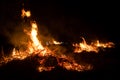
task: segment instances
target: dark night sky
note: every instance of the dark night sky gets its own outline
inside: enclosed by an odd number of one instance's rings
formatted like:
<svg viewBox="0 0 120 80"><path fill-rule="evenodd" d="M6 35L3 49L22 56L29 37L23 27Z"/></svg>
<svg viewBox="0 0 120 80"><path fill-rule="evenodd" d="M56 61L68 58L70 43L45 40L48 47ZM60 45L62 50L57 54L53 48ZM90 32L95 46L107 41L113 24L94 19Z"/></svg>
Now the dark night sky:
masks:
<svg viewBox="0 0 120 80"><path fill-rule="evenodd" d="M59 36L59 38L63 38L66 37L66 39L75 38L77 39L80 36L86 37L91 37L96 38L94 37L101 38L107 38L111 40L113 40L112 39L117 41L118 37L118 31L116 31L118 28L118 20L117 22L118 15L117 4L115 4L111 2L110 3L104 2L89 3L89 2L84 3L77 1L66 1L62 2L42 1L39 2L34 0L22 0L18 1L18 0L9 1L3 0L5 1L1 1L0 6L0 27L2 28L5 29L7 23L11 24L14 23L16 23L12 25L17 25L15 24L20 23L21 19L20 14L21 16L21 12L20 12L23 7L27 10L28 9L31 11L32 15L32 19L41 24L45 25L48 31L54 36L58 38L57 36ZM22 6L22 3L24 3L24 6ZM1 34L3 30L1 29L0 33L1 31ZM16 26L11 26L14 27ZM11 27L10 25L9 27Z"/></svg>
<svg viewBox="0 0 120 80"><path fill-rule="evenodd" d="M0 20L2 27L7 23L11 21L11 22L15 22L20 21L20 13L22 7L23 9L22 3L24 3L25 10L26 9L30 9L32 14L33 19L34 19L38 22L40 22L47 26L48 27L53 30L53 34L54 32L54 28L55 30L57 29L61 32L63 29L63 33L70 32L67 30L71 30L76 33L73 34L77 34L84 33L87 35L86 33L91 34L98 34L98 36L101 35L113 36L117 34L116 28L117 21L116 23L117 15L117 5L113 3L97 2L92 4L88 2L89 3L84 3L77 1L76 2L74 1L55 2L49 1L48 2L44 1L38 2L39 1L27 0L23 0L17 1L19 0L13 0L13 1L6 2L8 1L1 1L0 6ZM115 30L115 34L114 32Z"/></svg>

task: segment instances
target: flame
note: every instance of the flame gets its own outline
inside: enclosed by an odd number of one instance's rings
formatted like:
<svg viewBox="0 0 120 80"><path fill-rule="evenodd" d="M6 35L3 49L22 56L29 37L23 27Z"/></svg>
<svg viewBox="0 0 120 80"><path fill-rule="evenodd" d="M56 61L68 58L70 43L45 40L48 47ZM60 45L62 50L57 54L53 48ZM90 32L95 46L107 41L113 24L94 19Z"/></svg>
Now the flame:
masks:
<svg viewBox="0 0 120 80"><path fill-rule="evenodd" d="M7 56L3 56L3 60L0 61L0 66L3 63L7 63L15 59L22 60L23 60L30 56L33 57L32 55L37 55L39 58L38 63L39 61L39 65L38 69L40 72L45 71L50 71L55 68L56 65L60 66L68 70L74 70L79 71L90 70L92 69L92 65L88 64L83 65L78 63L74 60L73 56L68 56L61 52L59 51L60 47L54 45L59 45L63 43L64 42L59 42L53 39L50 41L53 41L48 44L56 44L51 46L55 46L50 49L50 47L46 46L43 46L41 42L38 38L38 27L36 22L35 21L31 22L31 23L31 31L26 31L26 30L24 31L28 33L27 34L30 38L30 40L28 42L27 49L25 51L17 50L14 48L11 55ZM106 43L100 43L98 39L96 42L89 44L88 45L84 38L82 38L83 40L81 43L77 44L77 43L72 45L76 48L75 49L74 52L77 53L81 53L79 52L85 51L89 52L93 51L97 53L98 53L99 49L99 47L105 48L109 48L113 47L114 43L110 42ZM57 59L57 64L54 66L45 66L45 63L48 58L51 57L51 56L55 58L56 61ZM31 15L30 11L26 11L23 9L22 8L22 13L21 15L24 19L25 15L26 17L30 17ZM60 54L58 53L60 52Z"/></svg>
<svg viewBox="0 0 120 80"><path fill-rule="evenodd" d="M53 44L58 45L62 44L62 42L59 42L53 39L52 40Z"/></svg>
<svg viewBox="0 0 120 80"><path fill-rule="evenodd" d="M26 17L30 17L31 15L30 11L25 11L23 8L21 11L23 13L21 15L24 19L25 15Z"/></svg>
<svg viewBox="0 0 120 80"><path fill-rule="evenodd" d="M32 46L30 47L29 48L31 52L29 53L33 53L34 51L35 49L35 51L40 50L44 50L44 48L39 40L38 40L37 36L37 32L38 28L37 30L37 24L34 22L31 23L32 28L31 32L30 37L32 41ZM31 49L31 47L32 47L32 48Z"/></svg>
<svg viewBox="0 0 120 80"><path fill-rule="evenodd" d="M90 65L81 65L75 62L71 63L67 62L64 62L59 65L61 66L68 70L74 70L78 71L91 70L92 68L92 66Z"/></svg>
<svg viewBox="0 0 120 80"><path fill-rule="evenodd" d="M104 48L110 48L114 46L114 43L110 42L104 43L100 43L98 39L95 43L87 44L84 38L82 37L83 40L84 41L78 44L73 44L73 45L75 48L74 52L76 53L80 53L84 51L89 52L94 52L98 53L99 49L99 47Z"/></svg>
<svg viewBox="0 0 120 80"><path fill-rule="evenodd" d="M29 54L21 51L19 51L14 48L12 54L10 58L13 59L17 59L22 60L29 56Z"/></svg>
<svg viewBox="0 0 120 80"><path fill-rule="evenodd" d="M36 22L31 22L31 26L32 26L30 34L30 37L32 42L29 42L28 46L29 50L29 53L32 54L32 53L39 54L39 56L47 56L52 54L51 50L46 47L43 46L41 42L42 41L39 41L37 37L38 31L37 25Z"/></svg>
<svg viewBox="0 0 120 80"><path fill-rule="evenodd" d="M112 48L114 44L113 42L101 43L99 41L98 39L94 45L98 47L108 48Z"/></svg>
<svg viewBox="0 0 120 80"><path fill-rule="evenodd" d="M19 59L17 60L23 60L29 56L30 56L28 53L16 50L17 49L13 48L12 54L8 56L1 56L4 58L0 61L0 65L2 63L7 63L13 60Z"/></svg>
<svg viewBox="0 0 120 80"><path fill-rule="evenodd" d="M50 71L56 67L47 67L41 66L39 67L38 68L39 72L46 71Z"/></svg>

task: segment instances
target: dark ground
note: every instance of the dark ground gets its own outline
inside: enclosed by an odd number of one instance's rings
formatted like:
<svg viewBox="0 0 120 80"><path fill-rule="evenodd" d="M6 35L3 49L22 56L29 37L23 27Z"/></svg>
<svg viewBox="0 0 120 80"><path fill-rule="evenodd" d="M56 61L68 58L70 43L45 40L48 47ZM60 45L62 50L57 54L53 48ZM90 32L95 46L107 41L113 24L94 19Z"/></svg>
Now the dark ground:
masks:
<svg viewBox="0 0 120 80"><path fill-rule="evenodd" d="M6 0L0 1L0 45L4 50L5 54L7 54L11 51L14 46L11 42L10 39L13 35L11 35L15 32L15 28L23 21L20 17L22 7L26 9L30 9L32 15L31 19L34 20L41 25L44 25L46 30L56 39L59 41L70 42L70 43L74 42L79 41L81 35L82 36L86 38L86 40L97 39L105 41L111 41L115 43L116 44L114 49L106 49L106 51L101 51L99 55L96 55L92 54L91 56L87 55L82 55L84 60L94 64L95 68L94 70L90 71L82 72L68 71L59 67L58 67L53 70L49 72L44 72L40 73L35 70L36 65L33 65L34 61L28 60L30 59L23 61L13 61L9 63L6 65L0 67L0 80L13 79L17 80L20 79L34 79L32 80L39 79L43 79L43 80L47 79L51 79L55 80L62 79L69 80L67 79L74 80L84 80L82 79L89 80L105 80L103 79L110 80L108 79L116 80L116 78L119 78L119 66L120 62L119 58L120 48L120 41L118 25L118 7L117 3L111 2L96 2L96 4L92 3L86 3L82 4L82 2L75 2L71 1L59 2L55 3L55 2L36 2L32 0L21 1L14 0L10 2L6 1L8 0ZM22 3L26 4L23 7L22 4ZM47 33L43 33L44 36Z"/></svg>

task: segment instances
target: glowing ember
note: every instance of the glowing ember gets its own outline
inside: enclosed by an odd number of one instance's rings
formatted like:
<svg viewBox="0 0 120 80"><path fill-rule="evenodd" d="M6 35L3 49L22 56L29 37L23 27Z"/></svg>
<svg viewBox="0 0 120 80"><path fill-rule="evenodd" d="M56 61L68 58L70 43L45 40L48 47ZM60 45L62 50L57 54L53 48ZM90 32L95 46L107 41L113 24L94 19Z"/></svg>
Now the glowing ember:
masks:
<svg viewBox="0 0 120 80"><path fill-rule="evenodd" d="M94 67L92 65L88 64L84 65L76 63L74 59L70 59L72 58L66 56L66 58L62 58L67 61L62 61L60 62L59 60L59 66L60 66L68 70L74 70L79 71L90 70Z"/></svg>
<svg viewBox="0 0 120 80"><path fill-rule="evenodd" d="M21 11L23 13L21 15L24 19L25 15L26 17L30 17L31 15L30 11L25 11L23 8Z"/></svg>
<svg viewBox="0 0 120 80"><path fill-rule="evenodd" d="M7 56L1 56L4 58L0 61L0 65L2 63L7 63L13 60L19 59L17 60L23 60L31 55L27 54L29 53L19 51L14 48L11 55Z"/></svg>
<svg viewBox="0 0 120 80"><path fill-rule="evenodd" d="M74 70L78 71L91 70L92 68L92 66L90 65L81 65L74 62L75 63L64 62L60 64L62 65L61 66L68 70Z"/></svg>
<svg viewBox="0 0 120 80"><path fill-rule="evenodd" d="M85 39L82 37L83 40L84 41L78 44L73 44L73 45L75 48L74 52L77 53L84 52L82 51L90 52L94 52L98 53L99 49L99 47L104 48L110 48L114 46L114 43L110 42L105 43L101 43L97 40L95 43L91 43L90 45L86 43Z"/></svg>
<svg viewBox="0 0 120 80"><path fill-rule="evenodd" d="M29 54L15 50L15 49L14 47L11 57L11 59L18 59L22 60L29 56Z"/></svg>
<svg viewBox="0 0 120 80"><path fill-rule="evenodd" d="M112 48L114 45L114 43L113 42L101 43L100 43L98 39L94 45L98 47L108 48Z"/></svg>
<svg viewBox="0 0 120 80"><path fill-rule="evenodd" d="M45 66L46 59L48 59L48 57L44 58L41 60L39 60L40 66L39 65L38 69L40 72L45 71L49 71L55 68L56 65L60 66L68 70L75 71L73 70L79 71L90 70L94 67L92 65L88 64L84 65L76 63L74 59L72 57L66 56L62 54L61 55L57 56L59 55L53 55L52 57L56 58L57 60L57 64L54 66L50 65L52 66Z"/></svg>
<svg viewBox="0 0 120 80"><path fill-rule="evenodd" d="M41 66L38 68L39 72L46 71L50 71L56 67L47 67Z"/></svg>

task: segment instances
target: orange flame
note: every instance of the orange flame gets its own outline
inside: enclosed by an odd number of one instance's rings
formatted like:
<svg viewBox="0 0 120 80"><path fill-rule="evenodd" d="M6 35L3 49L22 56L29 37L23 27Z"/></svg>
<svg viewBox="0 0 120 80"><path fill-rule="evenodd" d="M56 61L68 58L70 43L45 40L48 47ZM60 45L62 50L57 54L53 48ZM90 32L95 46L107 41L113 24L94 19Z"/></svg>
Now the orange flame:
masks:
<svg viewBox="0 0 120 80"><path fill-rule="evenodd" d="M32 41L32 46L30 47L29 48L31 52L29 53L33 53L35 51L40 50L44 50L44 48L39 40L38 40L37 36L37 32L38 28L37 30L37 24L34 22L31 23L32 28L31 32L30 37ZM32 48L31 49L31 47L32 47Z"/></svg>
<svg viewBox="0 0 120 80"><path fill-rule="evenodd" d="M27 56L28 58L28 55L23 53L24 52L20 52L16 50L15 49L14 47L11 57L11 58L15 59L19 59L22 60L26 58Z"/></svg>
<svg viewBox="0 0 120 80"><path fill-rule="evenodd" d="M61 55L62 57L65 61L60 61L62 62L58 61L58 65L68 70L74 70L79 71L90 70L94 67L92 65L88 64L84 65L76 63L76 62L72 57L64 56L66 55Z"/></svg>
<svg viewBox="0 0 120 80"><path fill-rule="evenodd" d="M62 44L62 42L59 42L53 39L52 40L53 44L58 45Z"/></svg>
<svg viewBox="0 0 120 80"><path fill-rule="evenodd" d="M99 49L99 47L104 48L110 48L114 46L114 43L110 42L106 43L100 43L98 39L96 42L97 43L92 43L89 45L88 45L83 37L82 38L83 40L84 41L78 44L73 44L73 45L75 48L74 52L77 53L84 52L82 51L90 52L94 52L98 53Z"/></svg>
<svg viewBox="0 0 120 80"><path fill-rule="evenodd" d="M112 48L114 45L114 43L113 42L101 43L100 43L98 39L94 45L98 47L108 48Z"/></svg>
<svg viewBox="0 0 120 80"><path fill-rule="evenodd" d="M72 63L68 62L64 62L60 64L62 65L59 66L61 66L68 70L74 70L78 71L91 70L92 68L92 66L90 65L85 64L87 65L81 65L75 62Z"/></svg>
<svg viewBox="0 0 120 80"><path fill-rule="evenodd" d="M31 15L30 11L25 11L23 8L21 11L23 13L21 15L24 19L25 15L26 17L30 17Z"/></svg>

